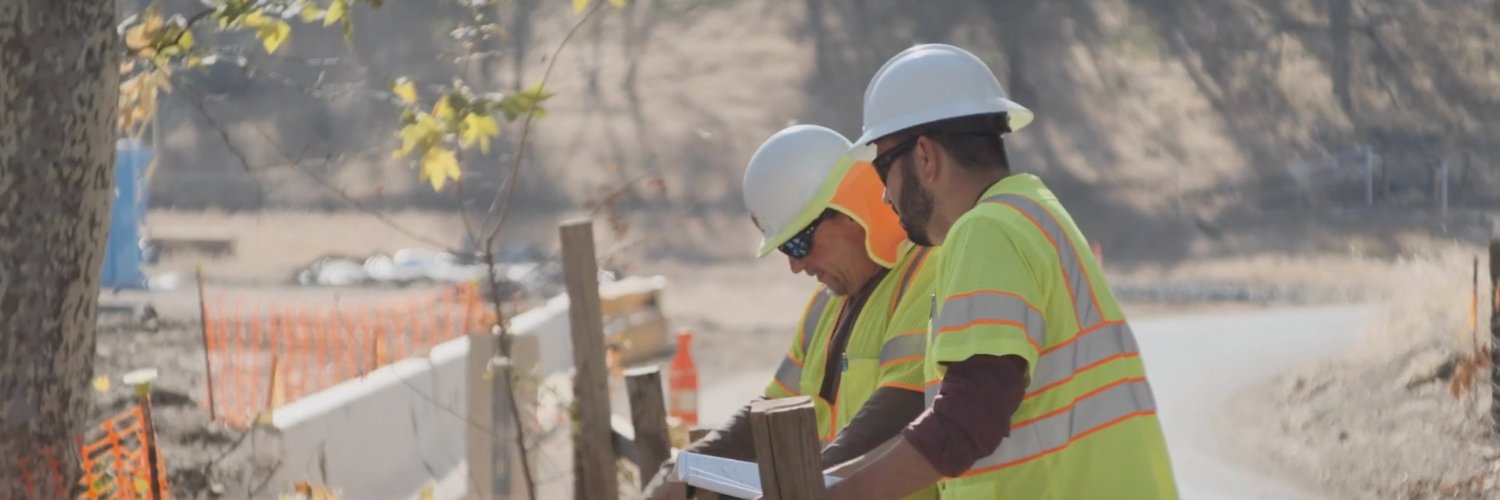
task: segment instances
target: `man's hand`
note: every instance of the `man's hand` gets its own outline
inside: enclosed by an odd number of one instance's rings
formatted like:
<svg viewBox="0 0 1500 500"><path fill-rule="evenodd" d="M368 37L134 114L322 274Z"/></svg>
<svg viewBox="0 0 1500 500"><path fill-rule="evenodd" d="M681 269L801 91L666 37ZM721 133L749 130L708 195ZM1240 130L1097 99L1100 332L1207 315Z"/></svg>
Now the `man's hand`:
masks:
<svg viewBox="0 0 1500 500"><path fill-rule="evenodd" d="M663 467L648 485L644 492L644 497L649 500L687 500L687 484L673 479L673 467Z"/></svg>

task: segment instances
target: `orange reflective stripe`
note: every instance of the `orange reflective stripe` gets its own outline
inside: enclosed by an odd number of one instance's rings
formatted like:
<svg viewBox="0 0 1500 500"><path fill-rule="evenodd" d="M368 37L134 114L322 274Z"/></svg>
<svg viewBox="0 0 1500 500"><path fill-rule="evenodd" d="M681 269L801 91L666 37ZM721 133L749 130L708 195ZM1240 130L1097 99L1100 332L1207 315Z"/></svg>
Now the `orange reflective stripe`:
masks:
<svg viewBox="0 0 1500 500"><path fill-rule="evenodd" d="M887 311L887 320L893 317L902 298L909 287L912 279L920 270L925 264L932 247L920 247L915 251L916 253L908 263L904 272L899 282L898 287L892 298L891 304Z"/></svg>
<svg viewBox="0 0 1500 500"><path fill-rule="evenodd" d="M1013 194L1000 194L984 200L982 202L1005 205L1015 210L1035 225L1054 248L1069 296L1074 306L1075 319L1079 328L1086 328L1103 321L1102 310L1083 259L1079 254L1077 247L1054 213L1041 204L1024 196Z"/></svg>
<svg viewBox="0 0 1500 500"><path fill-rule="evenodd" d="M912 384L908 384L896 382L888 382L879 385L878 388L891 388L902 389L920 393L924 392L922 387Z"/></svg>

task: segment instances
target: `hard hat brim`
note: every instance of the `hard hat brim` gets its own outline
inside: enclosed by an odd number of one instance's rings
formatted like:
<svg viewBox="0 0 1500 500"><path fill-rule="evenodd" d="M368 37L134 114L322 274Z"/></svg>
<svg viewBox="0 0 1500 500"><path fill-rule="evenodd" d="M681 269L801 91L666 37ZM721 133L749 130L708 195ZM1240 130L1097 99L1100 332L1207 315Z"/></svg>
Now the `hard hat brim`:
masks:
<svg viewBox="0 0 1500 500"><path fill-rule="evenodd" d="M759 248L757 258L763 258L785 243L820 216L824 210L828 208L836 192L841 180L847 172L855 163L855 160L846 154L840 160L838 165L826 176L814 197L807 203L774 235L767 237L763 237Z"/></svg>
<svg viewBox="0 0 1500 500"><path fill-rule="evenodd" d="M887 136L916 126L959 117L995 113L1006 113L1008 123L1012 132L1018 131L1031 123L1035 114L1027 108L1007 98L999 97L990 102L985 109L976 111L971 103L958 103L954 106L925 109L892 119L865 130L864 134L855 142L850 154L854 154L854 148L871 145L876 141ZM875 151L871 148L868 159L856 158L861 161L873 161Z"/></svg>

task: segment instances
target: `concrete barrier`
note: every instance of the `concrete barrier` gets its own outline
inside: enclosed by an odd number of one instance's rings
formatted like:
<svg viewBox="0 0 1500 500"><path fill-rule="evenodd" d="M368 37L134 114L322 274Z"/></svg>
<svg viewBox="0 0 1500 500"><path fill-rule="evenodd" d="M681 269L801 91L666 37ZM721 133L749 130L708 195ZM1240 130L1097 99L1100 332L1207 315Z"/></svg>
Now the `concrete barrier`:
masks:
<svg viewBox="0 0 1500 500"><path fill-rule="evenodd" d="M345 498L376 499L416 499L424 488L434 487L438 498L461 498L469 486L462 479L471 422L467 406L469 338L459 338L434 347L428 357L405 359L281 407L251 430L252 456L256 471L251 483L266 485L254 498L275 498L300 480L325 485L340 491ZM572 368L566 296L559 296L512 319L511 328L517 335L515 350L517 370L538 380ZM610 297L646 292L658 294L666 284L659 278L636 278L601 285L601 294ZM655 299L643 303L660 310ZM627 315L640 316L640 311L628 311ZM535 393L523 397L535 401Z"/></svg>

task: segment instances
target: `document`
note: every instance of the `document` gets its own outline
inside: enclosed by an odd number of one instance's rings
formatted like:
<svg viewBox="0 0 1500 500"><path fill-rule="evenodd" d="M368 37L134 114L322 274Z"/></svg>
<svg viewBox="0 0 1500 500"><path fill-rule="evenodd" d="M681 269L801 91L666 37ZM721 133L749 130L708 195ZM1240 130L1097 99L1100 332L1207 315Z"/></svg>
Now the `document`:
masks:
<svg viewBox="0 0 1500 500"><path fill-rule="evenodd" d="M743 499L753 499L762 495L758 464L754 463L705 455L689 452L681 452L677 456L674 472L677 480L692 486ZM824 475L825 486L833 486L840 478Z"/></svg>

